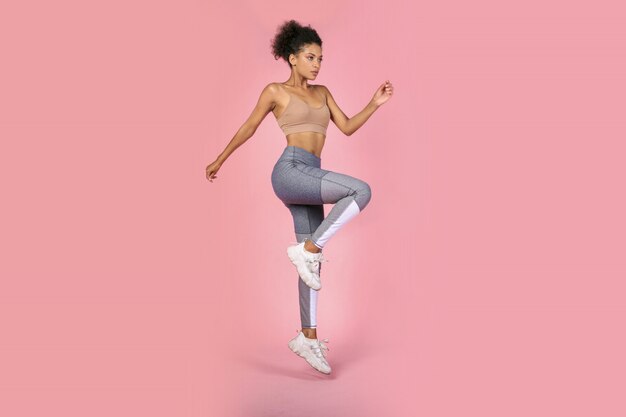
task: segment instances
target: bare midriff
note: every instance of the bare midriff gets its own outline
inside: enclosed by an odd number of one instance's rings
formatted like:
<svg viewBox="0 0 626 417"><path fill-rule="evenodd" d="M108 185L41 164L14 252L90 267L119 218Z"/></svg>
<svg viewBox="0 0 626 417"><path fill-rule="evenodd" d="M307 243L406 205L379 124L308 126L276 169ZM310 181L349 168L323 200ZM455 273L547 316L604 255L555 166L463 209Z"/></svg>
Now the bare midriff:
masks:
<svg viewBox="0 0 626 417"><path fill-rule="evenodd" d="M293 133L286 136L288 146L295 146L306 150L311 153L315 154L316 156L321 158L321 154L323 146L325 141L325 137L322 133L314 132L300 132L296 133Z"/></svg>

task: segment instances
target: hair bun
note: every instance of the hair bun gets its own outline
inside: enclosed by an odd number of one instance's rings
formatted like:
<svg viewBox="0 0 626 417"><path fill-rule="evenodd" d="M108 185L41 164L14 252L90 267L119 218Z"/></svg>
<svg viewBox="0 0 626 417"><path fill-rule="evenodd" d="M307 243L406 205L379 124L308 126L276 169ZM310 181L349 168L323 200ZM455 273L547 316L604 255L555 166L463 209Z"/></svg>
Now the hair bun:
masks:
<svg viewBox="0 0 626 417"><path fill-rule="evenodd" d="M305 27L293 19L285 22L279 26L275 35L271 42L271 47L272 53L275 59L283 58L290 68L289 55L298 53L304 44L308 44L315 43L322 47L322 40L314 29L309 25Z"/></svg>

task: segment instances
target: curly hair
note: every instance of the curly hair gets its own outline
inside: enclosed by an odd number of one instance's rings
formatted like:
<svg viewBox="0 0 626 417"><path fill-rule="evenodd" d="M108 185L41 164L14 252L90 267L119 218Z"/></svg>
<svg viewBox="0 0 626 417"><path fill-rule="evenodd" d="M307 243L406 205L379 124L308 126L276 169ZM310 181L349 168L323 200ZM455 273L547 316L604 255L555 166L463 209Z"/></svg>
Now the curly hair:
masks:
<svg viewBox="0 0 626 417"><path fill-rule="evenodd" d="M309 25L303 26L294 20L290 20L284 22L278 29L276 34L271 41L271 45L272 53L275 59L283 58L291 69L289 61L289 54L297 55L305 44L315 43L322 47L322 41L317 32Z"/></svg>

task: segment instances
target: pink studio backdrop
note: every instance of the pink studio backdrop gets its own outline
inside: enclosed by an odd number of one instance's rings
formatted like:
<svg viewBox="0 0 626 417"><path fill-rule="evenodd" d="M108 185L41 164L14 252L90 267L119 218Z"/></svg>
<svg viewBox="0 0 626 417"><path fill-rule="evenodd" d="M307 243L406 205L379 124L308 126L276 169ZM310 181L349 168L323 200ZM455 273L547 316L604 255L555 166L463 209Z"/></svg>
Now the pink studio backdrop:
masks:
<svg viewBox="0 0 626 417"><path fill-rule="evenodd" d="M626 380L625 298L624 97L626 93L626 12L620 2L460 2L286 2L130 1L5 2L0 9L1 66L0 89L0 416L243 416L624 416ZM329 338L331 376L320 375L285 346L300 325L296 273L284 250L295 239L291 215L273 193L269 173L287 142L270 113L252 138L232 155L210 184L203 173L250 114L264 85L288 79L288 66L270 56L269 43L279 23L292 18L315 27L323 40L324 63L316 82L327 86L348 117L359 112L386 78L394 84L394 96L355 134L347 138L331 123L321 167L359 177L372 185L371 205L328 243L318 307L318 337Z"/></svg>

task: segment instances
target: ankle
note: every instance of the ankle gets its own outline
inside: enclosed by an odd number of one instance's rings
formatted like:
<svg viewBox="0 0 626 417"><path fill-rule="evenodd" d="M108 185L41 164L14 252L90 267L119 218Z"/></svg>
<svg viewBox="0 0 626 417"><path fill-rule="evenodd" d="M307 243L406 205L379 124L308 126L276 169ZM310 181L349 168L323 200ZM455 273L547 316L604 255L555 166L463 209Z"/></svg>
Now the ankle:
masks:
<svg viewBox="0 0 626 417"><path fill-rule="evenodd" d="M306 338L313 339L317 339L316 333L316 329L314 328L302 328L302 332Z"/></svg>
<svg viewBox="0 0 626 417"><path fill-rule="evenodd" d="M313 253L317 253L321 252L321 249L314 244L310 239L306 239L305 241L304 248L307 251Z"/></svg>

